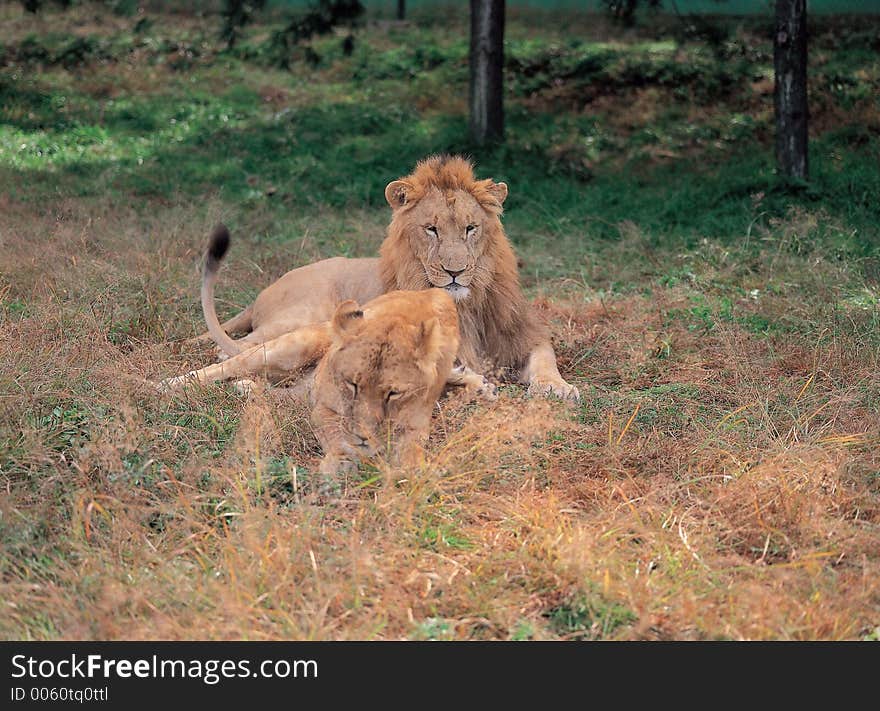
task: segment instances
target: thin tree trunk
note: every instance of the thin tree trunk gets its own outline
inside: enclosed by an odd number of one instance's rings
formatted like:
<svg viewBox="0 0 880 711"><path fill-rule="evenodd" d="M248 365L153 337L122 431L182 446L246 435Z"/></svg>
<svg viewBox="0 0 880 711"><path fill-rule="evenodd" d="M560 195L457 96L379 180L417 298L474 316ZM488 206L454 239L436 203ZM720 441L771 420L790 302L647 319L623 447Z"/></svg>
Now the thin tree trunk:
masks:
<svg viewBox="0 0 880 711"><path fill-rule="evenodd" d="M398 0L397 5L397 20L405 20L405 10L406 4L405 0Z"/></svg>
<svg viewBox="0 0 880 711"><path fill-rule="evenodd" d="M779 174L786 178L804 180L808 179L808 115L807 92L807 27L806 0L776 0L776 23L774 39L775 104L776 122L776 160Z"/></svg>
<svg viewBox="0 0 880 711"><path fill-rule="evenodd" d="M470 53L470 122L472 138L479 145L503 138L504 119L503 110L503 47L505 4L504 0L470 0L471 18Z"/></svg>

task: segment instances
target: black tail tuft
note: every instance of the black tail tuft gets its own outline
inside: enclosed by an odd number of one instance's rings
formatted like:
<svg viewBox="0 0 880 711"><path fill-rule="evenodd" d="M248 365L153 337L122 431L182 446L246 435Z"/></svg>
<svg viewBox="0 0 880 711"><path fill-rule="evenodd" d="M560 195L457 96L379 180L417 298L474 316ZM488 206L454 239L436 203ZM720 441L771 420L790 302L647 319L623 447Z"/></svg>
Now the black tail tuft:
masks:
<svg viewBox="0 0 880 711"><path fill-rule="evenodd" d="M206 265L211 269L216 268L223 259L230 245L230 235L228 230L225 225L219 224L212 234L206 257Z"/></svg>

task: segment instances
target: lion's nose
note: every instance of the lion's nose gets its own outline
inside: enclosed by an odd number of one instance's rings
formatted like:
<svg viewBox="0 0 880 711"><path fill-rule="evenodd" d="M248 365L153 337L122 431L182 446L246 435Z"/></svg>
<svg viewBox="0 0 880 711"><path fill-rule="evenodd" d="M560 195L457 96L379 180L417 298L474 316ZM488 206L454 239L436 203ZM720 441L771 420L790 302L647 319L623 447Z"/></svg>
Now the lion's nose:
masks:
<svg viewBox="0 0 880 711"><path fill-rule="evenodd" d="M448 274L454 279L465 271L464 269L458 270L451 270L444 267L445 272Z"/></svg>

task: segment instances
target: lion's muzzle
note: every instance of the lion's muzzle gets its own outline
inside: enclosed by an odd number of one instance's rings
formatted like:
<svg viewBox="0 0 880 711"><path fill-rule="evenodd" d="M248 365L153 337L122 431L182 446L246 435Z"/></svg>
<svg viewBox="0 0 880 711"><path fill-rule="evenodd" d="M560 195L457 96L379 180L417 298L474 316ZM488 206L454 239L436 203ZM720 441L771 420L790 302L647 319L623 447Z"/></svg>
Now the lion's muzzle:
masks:
<svg viewBox="0 0 880 711"><path fill-rule="evenodd" d="M442 265L426 265L426 274L432 286L445 289L455 301L462 301L470 295L470 284L475 271L467 268L455 269Z"/></svg>

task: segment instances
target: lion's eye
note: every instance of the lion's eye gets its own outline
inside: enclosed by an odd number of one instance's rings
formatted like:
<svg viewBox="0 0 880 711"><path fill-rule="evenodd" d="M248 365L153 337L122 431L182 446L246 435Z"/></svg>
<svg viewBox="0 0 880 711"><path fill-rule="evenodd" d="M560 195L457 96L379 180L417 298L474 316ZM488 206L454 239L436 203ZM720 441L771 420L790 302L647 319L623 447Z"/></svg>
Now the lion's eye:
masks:
<svg viewBox="0 0 880 711"><path fill-rule="evenodd" d="M438 232L436 226L431 225L425 227L425 230L429 237L430 236L435 238L438 236Z"/></svg>
<svg viewBox="0 0 880 711"><path fill-rule="evenodd" d="M387 392L385 399L386 404L395 400L399 399L402 394L401 392L391 390Z"/></svg>
<svg viewBox="0 0 880 711"><path fill-rule="evenodd" d="M356 398L358 394L358 386L355 382L347 380L346 379L345 383L351 391L354 398Z"/></svg>
<svg viewBox="0 0 880 711"><path fill-rule="evenodd" d="M467 226L466 230L467 236L470 236L474 234L476 230L477 226L473 224L471 224Z"/></svg>

